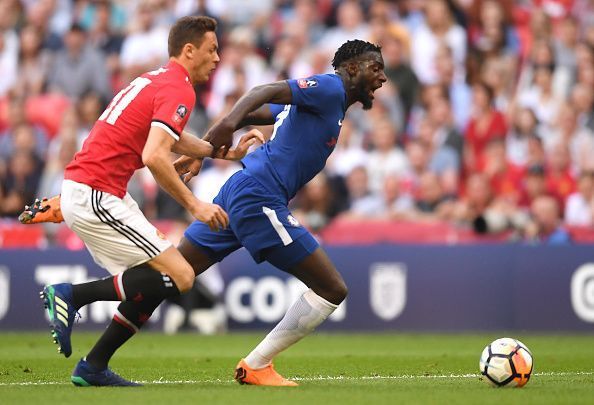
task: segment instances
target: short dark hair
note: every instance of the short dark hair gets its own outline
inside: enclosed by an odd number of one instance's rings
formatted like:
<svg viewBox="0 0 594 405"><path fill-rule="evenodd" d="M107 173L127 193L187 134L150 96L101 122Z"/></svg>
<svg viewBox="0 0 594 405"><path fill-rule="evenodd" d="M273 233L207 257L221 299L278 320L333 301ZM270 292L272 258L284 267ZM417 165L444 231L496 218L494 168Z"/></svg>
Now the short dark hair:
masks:
<svg viewBox="0 0 594 405"><path fill-rule="evenodd" d="M179 56L185 44L190 43L199 46L205 33L208 32L215 32L218 23L213 18L202 16L187 16L179 19L172 27L169 33L168 42L168 52L170 57Z"/></svg>
<svg viewBox="0 0 594 405"><path fill-rule="evenodd" d="M369 52L376 52L381 54L381 47L366 41L355 39L357 40L349 40L339 47L335 54L332 62L332 66L336 69L340 67L343 63Z"/></svg>

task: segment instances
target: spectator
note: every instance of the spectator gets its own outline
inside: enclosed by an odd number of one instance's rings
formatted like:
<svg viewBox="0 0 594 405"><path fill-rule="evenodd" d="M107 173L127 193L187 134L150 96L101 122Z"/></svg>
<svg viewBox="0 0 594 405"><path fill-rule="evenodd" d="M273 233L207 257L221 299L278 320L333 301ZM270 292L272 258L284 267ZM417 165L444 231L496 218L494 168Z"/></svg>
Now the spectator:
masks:
<svg viewBox="0 0 594 405"><path fill-rule="evenodd" d="M429 120L424 120L420 122L417 134L417 139L424 145L429 160L427 166L428 171L435 173L437 176L445 194L449 196L456 196L458 189L458 182L460 167L460 162L459 157L454 148L448 145L443 137L443 134L438 131Z"/></svg>
<svg viewBox="0 0 594 405"><path fill-rule="evenodd" d="M414 204L415 204L416 213L413 218L419 220L439 220L443 214L441 210L443 207L445 202L451 199L445 195L436 174L431 172L426 172L419 178L419 187L416 195Z"/></svg>
<svg viewBox="0 0 594 405"><path fill-rule="evenodd" d="M121 33L126 20L123 10L118 6L104 0L100 0L86 6L81 17L81 25L88 31L88 41L91 46L102 52L105 58L107 71L112 87L117 90L124 87L125 83L120 76L120 55L123 44L124 37Z"/></svg>
<svg viewBox="0 0 594 405"><path fill-rule="evenodd" d="M156 17L157 10L155 5L149 0L141 0L133 21L133 27L123 42L120 57L121 64L123 71L123 81L127 83L144 72L156 69L166 61L168 53L167 46L168 30L157 24Z"/></svg>
<svg viewBox="0 0 594 405"><path fill-rule="evenodd" d="M337 26L333 28L328 29L321 39L319 45L331 60L335 50L348 40L356 38L368 40L370 35L369 28L365 22L362 7L358 1L346 0L338 4L336 14Z"/></svg>
<svg viewBox="0 0 594 405"><path fill-rule="evenodd" d="M256 39L253 32L244 27L237 27L230 33L228 45L223 49L220 63L212 79L212 90L207 107L208 114L211 119L220 116L225 105L225 98L231 94L240 95L255 86L273 80L267 68L264 58L255 51Z"/></svg>
<svg viewBox="0 0 594 405"><path fill-rule="evenodd" d="M398 27L389 27L385 36L380 39L385 66L385 73L390 82L396 86L399 97L404 108L405 118L409 116L414 103L415 103L419 92L419 82L417 76L410 66L410 39L407 32Z"/></svg>
<svg viewBox="0 0 594 405"><path fill-rule="evenodd" d="M571 156L568 144L563 142L558 142L553 148L547 158L547 171L546 176L547 188L547 192L551 195L557 198L560 203L561 209L564 209L564 203L570 194L574 193L576 189L576 182L571 165Z"/></svg>
<svg viewBox="0 0 594 405"><path fill-rule="evenodd" d="M340 216L343 217L358 219L363 218L369 218L377 216L380 203L380 198L376 195L372 194L369 188L368 174L365 166L356 166L350 171L346 177L346 185L348 192L348 196L349 202L347 211Z"/></svg>
<svg viewBox="0 0 594 405"><path fill-rule="evenodd" d="M524 239L529 242L536 243L542 243L550 245L565 245L571 243L571 238L568 232L564 228L561 222L560 211L559 205L556 199L547 195L541 195L530 204L530 209L532 220L527 224L523 230Z"/></svg>
<svg viewBox="0 0 594 405"><path fill-rule="evenodd" d="M0 97L5 96L13 88L17 81L18 58L19 46L19 40L15 30L6 25L10 22L5 17L0 16L0 72L3 72L0 76Z"/></svg>
<svg viewBox="0 0 594 405"><path fill-rule="evenodd" d="M572 194L567 198L567 202L565 206L565 211L564 215L565 223L570 226L590 226L594 225L594 172L590 171L583 171L578 178L577 191Z"/></svg>
<svg viewBox="0 0 594 405"><path fill-rule="evenodd" d="M424 9L425 21L413 34L412 49L412 65L421 83L428 84L436 83L438 79L435 64L435 56L440 43L445 43L452 51L455 68L459 75L463 75L464 69L464 62L466 55L466 35L464 30L460 26L456 25L451 12L445 0L426 0Z"/></svg>
<svg viewBox="0 0 594 405"><path fill-rule="evenodd" d="M484 166L484 155L487 144L494 139L504 139L507 132L507 126L506 121L502 113L494 108L493 102L494 96L492 89L483 83L479 82L472 87L473 97L472 103L473 107L472 115L465 133L464 161L467 171L482 170Z"/></svg>
<svg viewBox="0 0 594 405"><path fill-rule="evenodd" d="M35 158L33 154L26 150L17 150L9 157L6 176L3 180L0 189L0 216L16 217L22 210L24 205L31 202L35 197L41 174L41 163Z"/></svg>
<svg viewBox="0 0 594 405"><path fill-rule="evenodd" d="M579 127L585 127L590 131L594 131L594 94L588 86L584 84L578 83L573 88L571 94L571 104L577 114L577 122Z"/></svg>
<svg viewBox="0 0 594 405"><path fill-rule="evenodd" d="M547 195L546 168L541 165L534 165L528 167L524 176L521 190L522 194L518 204L520 208L529 209L531 208L533 202L540 197Z"/></svg>
<svg viewBox="0 0 594 405"><path fill-rule="evenodd" d="M42 48L46 49L53 52L57 51L62 48L63 44L62 36L57 33L51 28L49 23L53 12L51 5L49 1L37 1L28 6L26 10L27 23L35 27L43 39L42 44Z"/></svg>
<svg viewBox="0 0 594 405"><path fill-rule="evenodd" d="M86 44L86 34L79 25L73 25L64 37L65 48L57 53L50 69L49 82L49 90L61 92L76 101L85 93L91 90L101 95L106 101L113 96L109 82L104 58L97 50Z"/></svg>
<svg viewBox="0 0 594 405"><path fill-rule="evenodd" d="M380 192L384 179L388 174L393 175L402 175L407 171L408 165L407 157L400 148L396 146L397 138L397 134L393 125L386 119L382 120L376 121L373 124L371 136L371 143L374 149L370 152L367 165L367 169L369 176L370 189L374 192Z"/></svg>
<svg viewBox="0 0 594 405"><path fill-rule="evenodd" d="M555 69L555 65L538 65L534 67L534 82L532 86L526 90L518 93L518 105L533 110L540 124L547 128L551 128L552 122L557 115L562 101L562 96L553 92L552 79Z"/></svg>
<svg viewBox="0 0 594 405"><path fill-rule="evenodd" d="M528 154L529 140L531 137L538 136L538 121L533 111L529 108L518 108L513 113L513 124L510 131L506 137L505 141L506 145L506 155L509 162L517 166L522 167L526 166L528 161Z"/></svg>
<svg viewBox="0 0 594 405"><path fill-rule="evenodd" d="M466 128L469 116L471 101L471 92L466 82L464 77L460 75L461 72L455 70L453 55L451 49L445 45L441 45L437 50L435 64L438 77L438 83L442 86L447 89L447 99L450 100L453 113L454 122L449 124L455 124L455 126L460 132Z"/></svg>
<svg viewBox="0 0 594 405"><path fill-rule="evenodd" d="M577 116L576 112L571 105L563 104L560 108L554 127L544 138L545 142L545 148L548 154L552 155L554 146L560 143L568 144L571 155L571 164L573 172L578 172L582 170L588 170L594 167L592 160L592 156L594 156L594 134L586 127L578 127Z"/></svg>
<svg viewBox="0 0 594 405"><path fill-rule="evenodd" d="M25 99L15 97L8 100L6 117L5 130L0 132L0 156L7 159L17 148L15 145L19 143L23 144L39 158L44 160L48 142L48 136L46 132L42 127L33 124L27 119ZM21 137L18 141L18 128L23 129L23 132L27 132L26 136ZM19 135L25 135L22 131Z"/></svg>
<svg viewBox="0 0 594 405"><path fill-rule="evenodd" d="M35 96L40 94L44 91L46 86L51 62L51 58L48 51L42 48L42 37L38 30L33 25L25 25L20 33L19 64L19 73L14 88L14 95L21 98Z"/></svg>

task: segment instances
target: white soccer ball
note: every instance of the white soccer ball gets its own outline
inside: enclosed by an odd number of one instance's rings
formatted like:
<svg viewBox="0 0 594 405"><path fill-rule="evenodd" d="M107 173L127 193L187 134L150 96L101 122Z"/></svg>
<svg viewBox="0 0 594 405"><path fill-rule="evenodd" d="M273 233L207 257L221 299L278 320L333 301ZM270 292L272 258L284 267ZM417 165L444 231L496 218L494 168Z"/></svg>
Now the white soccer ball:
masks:
<svg viewBox="0 0 594 405"><path fill-rule="evenodd" d="M487 384L496 387L522 387L529 381L533 368L533 358L531 353L527 347L521 341L511 338L500 338L489 344L482 352L479 365L482 378Z"/></svg>

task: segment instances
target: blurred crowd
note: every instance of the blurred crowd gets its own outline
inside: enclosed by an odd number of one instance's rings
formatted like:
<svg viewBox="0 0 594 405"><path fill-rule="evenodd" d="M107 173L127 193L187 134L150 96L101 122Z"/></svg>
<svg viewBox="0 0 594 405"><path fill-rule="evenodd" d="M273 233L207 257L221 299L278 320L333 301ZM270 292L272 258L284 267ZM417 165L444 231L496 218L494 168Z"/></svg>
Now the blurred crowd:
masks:
<svg viewBox="0 0 594 405"><path fill-rule="evenodd" d="M336 219L443 221L489 233L513 228L522 239L566 243L571 237L565 227L594 225L594 0L369 0L365 1L309 0L0 0L0 217L14 217L36 196L58 194L64 166L68 163L111 98L135 76L166 63L168 30L174 19L191 14L210 15L218 20L221 61L209 84L196 88L197 102L187 129L201 136L247 89L266 82L332 72L330 63L337 48L348 39L366 39L381 45L388 81L378 92L372 109L351 108L344 121L338 143L324 171L312 180L291 203L295 218L317 232ZM139 171L128 189L150 218L184 220L185 212L158 188L149 173ZM212 161L191 185L200 199L212 199L220 186L240 166L230 162Z"/></svg>

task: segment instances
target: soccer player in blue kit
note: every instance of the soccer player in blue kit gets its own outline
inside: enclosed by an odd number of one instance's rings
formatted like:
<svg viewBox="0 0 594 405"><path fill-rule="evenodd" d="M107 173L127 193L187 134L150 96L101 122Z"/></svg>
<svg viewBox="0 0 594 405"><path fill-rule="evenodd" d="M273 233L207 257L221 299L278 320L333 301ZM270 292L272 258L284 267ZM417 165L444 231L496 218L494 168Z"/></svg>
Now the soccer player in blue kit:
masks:
<svg viewBox="0 0 594 405"><path fill-rule="evenodd" d="M243 169L232 176L223 186L214 201L228 213L230 226L217 232L212 230L206 224L196 221L188 227L178 248L198 275L242 246L247 249L256 262L266 261L301 280L309 288L289 309L281 321L236 367L235 377L240 383L271 386L297 386L295 382L285 379L275 371L272 365L273 358L311 332L329 316L346 297L347 288L342 277L315 238L290 215L288 203L298 190L323 169L336 144L346 110L356 102L362 103L364 109L371 108L375 92L386 80L381 52L379 46L360 40L352 40L345 43L336 51L332 64L336 74L315 75L306 79L282 81L255 87L243 96L226 116L210 129L205 138L217 149L230 147L234 131L247 125L261 125L274 124L273 134L268 142L242 160ZM186 181L198 172L202 162L183 157L176 162L177 173L186 175Z"/></svg>

